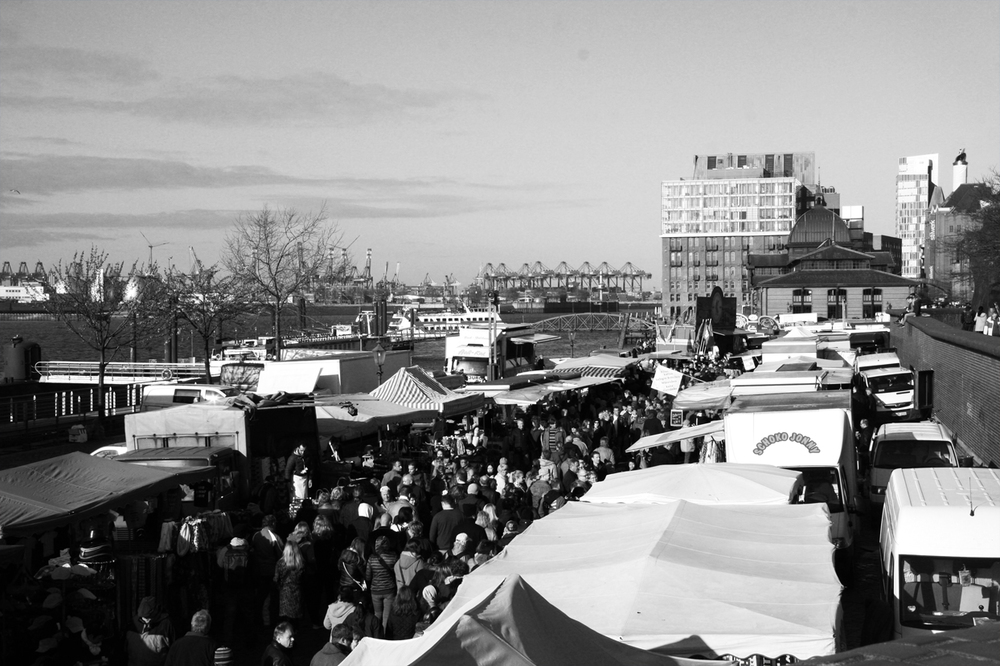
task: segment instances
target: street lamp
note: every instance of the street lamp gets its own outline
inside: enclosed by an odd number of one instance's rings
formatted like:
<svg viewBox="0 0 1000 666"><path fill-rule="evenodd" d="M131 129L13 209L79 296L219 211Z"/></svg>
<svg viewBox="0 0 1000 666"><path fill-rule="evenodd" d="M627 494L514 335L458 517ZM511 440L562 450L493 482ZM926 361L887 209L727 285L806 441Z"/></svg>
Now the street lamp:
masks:
<svg viewBox="0 0 1000 666"><path fill-rule="evenodd" d="M576 331L571 329L569 333L569 338L571 349L571 358L575 357L575 343Z"/></svg>
<svg viewBox="0 0 1000 666"><path fill-rule="evenodd" d="M372 351L373 358L377 366L378 385L382 384L383 367L386 355L386 350L382 347L380 343L377 343L375 347Z"/></svg>

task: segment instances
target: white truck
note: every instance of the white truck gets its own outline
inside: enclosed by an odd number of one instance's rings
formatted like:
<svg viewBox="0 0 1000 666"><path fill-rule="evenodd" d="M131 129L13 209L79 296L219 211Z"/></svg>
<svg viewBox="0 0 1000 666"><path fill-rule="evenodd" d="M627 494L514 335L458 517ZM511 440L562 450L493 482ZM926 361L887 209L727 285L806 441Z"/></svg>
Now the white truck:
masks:
<svg viewBox="0 0 1000 666"><path fill-rule="evenodd" d="M928 421L916 423L890 423L879 426L873 438L871 445L871 467L868 478L868 499L874 509L883 506L888 481L893 470L900 468L945 467L958 467L959 460L952 434L946 426L937 422Z"/></svg>
<svg viewBox="0 0 1000 666"><path fill-rule="evenodd" d="M914 376L912 371L899 367L883 367L859 372L856 376L856 386L862 400L867 406L876 422L882 423L895 420L910 420L919 413L915 408Z"/></svg>
<svg viewBox="0 0 1000 666"><path fill-rule="evenodd" d="M803 503L825 502L831 515L831 539L837 547L838 569L844 574L848 573L853 560L853 544L861 522L857 519L858 477L850 390L802 393L740 396L734 399L724 418L726 439L725 452L727 462L771 465L803 472L804 491L799 499Z"/></svg>
<svg viewBox="0 0 1000 666"><path fill-rule="evenodd" d="M984 468L923 468L894 470L890 476L880 530L880 556L884 595L891 609L894 637L904 637L972 627L981 623L1000 621L1000 470Z"/></svg>

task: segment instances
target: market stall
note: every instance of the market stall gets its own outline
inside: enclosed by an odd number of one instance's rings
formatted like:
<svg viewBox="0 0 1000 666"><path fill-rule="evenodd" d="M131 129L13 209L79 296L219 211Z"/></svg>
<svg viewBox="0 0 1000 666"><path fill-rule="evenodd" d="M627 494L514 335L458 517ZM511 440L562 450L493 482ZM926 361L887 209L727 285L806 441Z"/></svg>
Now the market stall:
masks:
<svg viewBox="0 0 1000 666"><path fill-rule="evenodd" d="M461 664L474 665L511 664L522 666L538 665L551 666L590 664L630 666L674 666L719 665L731 662L692 660L661 655L635 648L603 635L572 619L550 603L516 573L482 591L445 622L439 622L420 637L405 641L393 641L365 638L344 662L344 666L366 664Z"/></svg>
<svg viewBox="0 0 1000 666"><path fill-rule="evenodd" d="M483 395L474 393L458 393L444 387L423 369L417 366L413 366L400 369L370 394L376 398L413 409L430 410L446 418L474 411L483 405Z"/></svg>
<svg viewBox="0 0 1000 666"><path fill-rule="evenodd" d="M714 504L787 504L798 495L802 485L802 473L766 465L725 463L715 464L664 465L647 469L609 475L589 489L581 501L593 503L622 503L661 504L682 499L693 503Z"/></svg>
<svg viewBox="0 0 1000 666"><path fill-rule="evenodd" d="M341 394L330 396L317 396L315 400L318 434L325 438L333 437L348 439L372 433L382 426L397 424L406 424L431 420L437 415L438 411L428 408L420 408L410 407L380 399L370 394L360 393L358 394Z"/></svg>
<svg viewBox="0 0 1000 666"><path fill-rule="evenodd" d="M456 611L515 572L559 610L588 627L633 646L672 656L740 657L792 655L800 659L835 653L841 632L840 584L833 567L833 545L829 540L830 519L825 505L705 505L681 501L659 505L570 503L545 519L536 521L496 557L464 578L456 596L433 628L452 621Z"/></svg>

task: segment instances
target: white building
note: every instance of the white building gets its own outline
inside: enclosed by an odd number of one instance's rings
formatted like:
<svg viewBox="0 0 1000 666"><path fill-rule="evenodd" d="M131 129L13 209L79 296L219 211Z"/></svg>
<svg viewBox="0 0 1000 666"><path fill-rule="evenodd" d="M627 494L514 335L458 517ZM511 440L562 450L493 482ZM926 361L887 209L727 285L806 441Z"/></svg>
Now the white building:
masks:
<svg viewBox="0 0 1000 666"><path fill-rule="evenodd" d="M941 196L936 184L939 161L939 154L922 155L899 158L896 188L895 233L902 241L902 277L917 279L921 277L922 253L928 238L928 224L935 196Z"/></svg>

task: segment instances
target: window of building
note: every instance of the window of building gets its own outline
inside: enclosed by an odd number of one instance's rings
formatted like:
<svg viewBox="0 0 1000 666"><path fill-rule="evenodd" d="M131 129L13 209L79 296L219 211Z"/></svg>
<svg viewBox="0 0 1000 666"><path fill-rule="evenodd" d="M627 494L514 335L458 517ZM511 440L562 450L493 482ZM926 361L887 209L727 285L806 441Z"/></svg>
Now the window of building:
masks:
<svg viewBox="0 0 1000 666"><path fill-rule="evenodd" d="M797 289L792 291L792 313L812 313L812 291L809 289Z"/></svg>
<svg viewBox="0 0 1000 666"><path fill-rule="evenodd" d="M783 159L783 176L790 177L794 176L793 169L793 154L784 154Z"/></svg>
<svg viewBox="0 0 1000 666"><path fill-rule="evenodd" d="M707 169L712 170L716 169L716 156L707 156Z"/></svg>
<svg viewBox="0 0 1000 666"><path fill-rule="evenodd" d="M746 166L747 164L747 156L745 155L738 155L737 162L737 166L738 168L742 168Z"/></svg>
<svg viewBox="0 0 1000 666"><path fill-rule="evenodd" d="M862 294L863 310L862 316L866 319L874 319L875 315L883 311L882 302L882 289L869 288L863 290Z"/></svg>
<svg viewBox="0 0 1000 666"><path fill-rule="evenodd" d="M845 289L831 289L827 291L827 319L840 319L845 317L847 302L847 293Z"/></svg>

